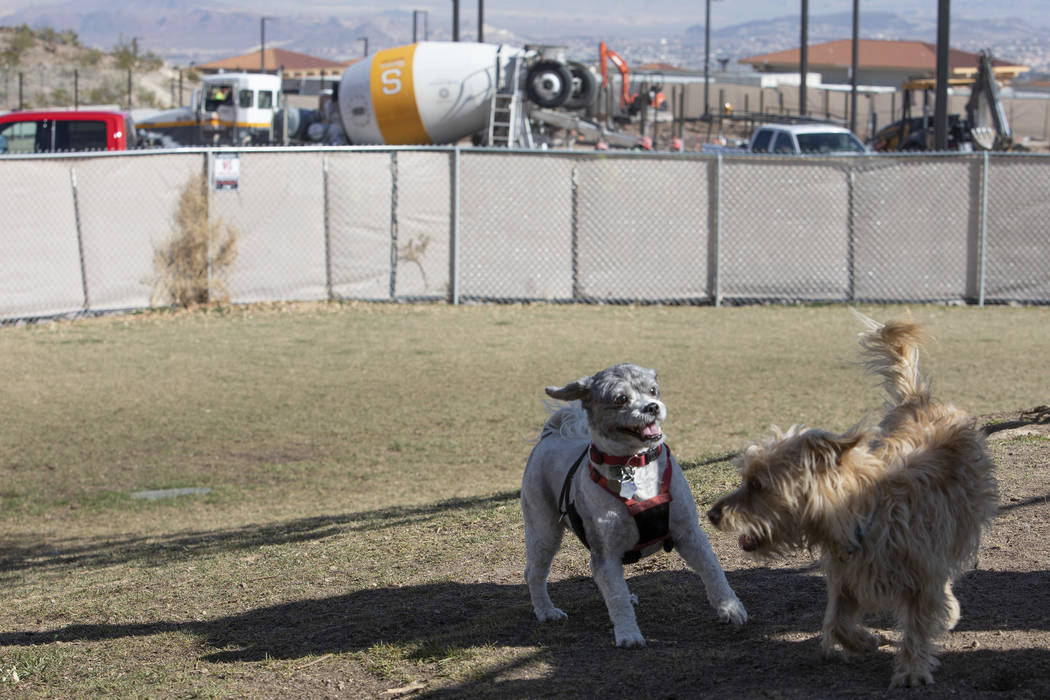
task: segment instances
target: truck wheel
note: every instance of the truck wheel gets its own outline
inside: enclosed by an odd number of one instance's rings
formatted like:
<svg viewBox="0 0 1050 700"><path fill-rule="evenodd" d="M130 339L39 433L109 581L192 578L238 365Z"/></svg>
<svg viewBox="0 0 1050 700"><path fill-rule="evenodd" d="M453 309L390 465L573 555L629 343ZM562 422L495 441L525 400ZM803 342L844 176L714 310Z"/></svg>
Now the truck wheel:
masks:
<svg viewBox="0 0 1050 700"><path fill-rule="evenodd" d="M545 60L537 63L529 69L526 78L526 94L530 100L541 107L548 108L553 108L561 106L569 99L573 92L573 82L571 73L565 65L557 61Z"/></svg>
<svg viewBox="0 0 1050 700"><path fill-rule="evenodd" d="M591 70L584 64L577 62L568 62L568 68L572 78L573 88L572 94L563 105L566 109L575 110L588 108L594 101L598 92L598 82Z"/></svg>

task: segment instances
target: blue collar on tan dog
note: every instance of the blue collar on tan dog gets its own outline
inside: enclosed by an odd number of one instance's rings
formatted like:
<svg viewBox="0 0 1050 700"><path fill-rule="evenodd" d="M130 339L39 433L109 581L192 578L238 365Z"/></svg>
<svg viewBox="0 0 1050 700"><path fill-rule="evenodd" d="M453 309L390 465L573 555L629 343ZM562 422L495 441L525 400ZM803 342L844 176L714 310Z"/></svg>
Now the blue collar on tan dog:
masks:
<svg viewBox="0 0 1050 700"><path fill-rule="evenodd" d="M832 554L836 556L841 562L847 562L856 552L860 550L866 535L870 530L876 518L878 511L878 501L877 499L872 512L864 524L858 522L855 528L853 540L843 545L837 542L833 542L829 548Z"/></svg>

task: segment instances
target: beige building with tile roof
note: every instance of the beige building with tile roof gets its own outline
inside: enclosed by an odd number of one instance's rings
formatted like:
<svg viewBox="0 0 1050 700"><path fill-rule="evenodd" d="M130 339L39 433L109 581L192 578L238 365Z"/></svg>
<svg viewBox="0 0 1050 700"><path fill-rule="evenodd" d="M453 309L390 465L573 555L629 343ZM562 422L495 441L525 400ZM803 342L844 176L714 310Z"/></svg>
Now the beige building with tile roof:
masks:
<svg viewBox="0 0 1050 700"><path fill-rule="evenodd" d="M360 59L356 59L346 62L337 62L279 48L266 48L261 57L259 50L238 56L218 60L194 66L195 69L203 73L232 72L260 72L265 65L265 72L276 72L279 68L285 78L299 78L328 76L337 77L341 76L346 67Z"/></svg>
<svg viewBox="0 0 1050 700"><path fill-rule="evenodd" d="M936 74L936 45L928 42L861 39L858 46L858 82L865 85L898 87L906 81L921 78L934 78ZM849 73L852 62L852 39L844 39L808 46L807 67L809 73L821 73L823 83L850 83ZM788 50L739 59L738 63L752 66L756 71L776 73L798 73L800 60L800 50L796 48ZM950 48L949 55L949 71L953 77L971 77L977 68L979 54ZM993 66L1000 80L1007 81L1019 73L1027 71L1028 67L993 58Z"/></svg>

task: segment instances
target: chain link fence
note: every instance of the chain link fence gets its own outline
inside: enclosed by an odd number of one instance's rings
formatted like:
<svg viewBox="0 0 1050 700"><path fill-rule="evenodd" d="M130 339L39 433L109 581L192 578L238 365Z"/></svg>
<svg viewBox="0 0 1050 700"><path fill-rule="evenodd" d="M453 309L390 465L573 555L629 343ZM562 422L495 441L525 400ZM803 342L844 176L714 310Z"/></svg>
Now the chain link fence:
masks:
<svg viewBox="0 0 1050 700"><path fill-rule="evenodd" d="M206 187L198 223L228 231L236 242L233 262L220 270L217 250L203 250L207 290L201 298L237 302L343 299L378 301L532 301L610 303L891 302L1050 303L1050 204L1044 195L1050 180L1050 156L1029 154L887 155L831 158L591 152L524 152L444 148L261 148L237 152L221 149L2 157L0 215L6 226L0 241L0 321L141 308L171 303L157 288L173 261L159 254L186 223L184 192Z"/></svg>
<svg viewBox="0 0 1050 700"><path fill-rule="evenodd" d="M102 106L125 109L154 108L159 109L187 103L197 82L186 81L155 71L143 71L85 65L55 65L42 63L14 68L0 67L0 111L47 108L70 108L90 106Z"/></svg>

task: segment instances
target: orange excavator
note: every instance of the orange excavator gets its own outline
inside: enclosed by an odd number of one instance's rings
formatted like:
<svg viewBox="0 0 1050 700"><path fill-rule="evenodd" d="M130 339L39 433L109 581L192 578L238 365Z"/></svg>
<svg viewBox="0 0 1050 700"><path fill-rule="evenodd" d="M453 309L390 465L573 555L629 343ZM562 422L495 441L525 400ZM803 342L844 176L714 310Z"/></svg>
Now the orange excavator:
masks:
<svg viewBox="0 0 1050 700"><path fill-rule="evenodd" d="M608 69L608 63L612 62L621 75L621 86L620 107L632 115L637 114L645 103L656 109L662 106L666 100L665 95L660 91L658 86L649 90L647 94L631 93L629 83L629 69L625 60L618 54L607 46L604 41L599 44L600 64L600 71L602 79L601 87L605 88L609 84Z"/></svg>

